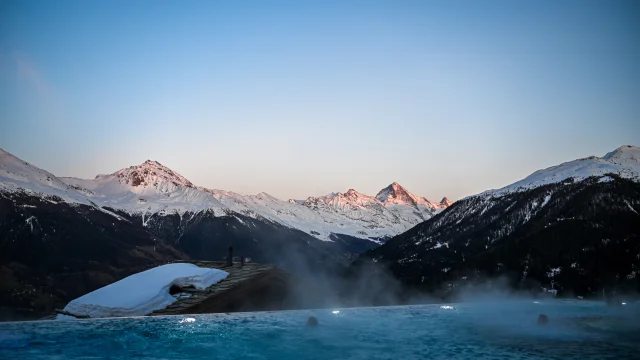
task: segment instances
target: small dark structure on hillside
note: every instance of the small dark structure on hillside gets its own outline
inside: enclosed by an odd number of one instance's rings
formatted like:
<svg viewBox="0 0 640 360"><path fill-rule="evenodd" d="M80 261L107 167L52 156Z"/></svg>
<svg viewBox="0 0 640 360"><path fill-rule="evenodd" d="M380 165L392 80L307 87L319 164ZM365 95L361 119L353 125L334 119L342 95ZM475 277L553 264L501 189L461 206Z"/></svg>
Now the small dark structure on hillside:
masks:
<svg viewBox="0 0 640 360"><path fill-rule="evenodd" d="M232 266L233 264L233 247L231 246L229 246L228 251L228 253L226 261L226 265L228 266Z"/></svg>

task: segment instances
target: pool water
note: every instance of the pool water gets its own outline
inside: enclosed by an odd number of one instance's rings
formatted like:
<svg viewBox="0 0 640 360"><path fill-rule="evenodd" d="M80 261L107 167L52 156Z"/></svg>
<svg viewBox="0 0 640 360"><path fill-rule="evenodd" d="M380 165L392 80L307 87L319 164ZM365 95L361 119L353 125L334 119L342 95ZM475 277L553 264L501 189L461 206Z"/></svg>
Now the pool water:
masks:
<svg viewBox="0 0 640 360"><path fill-rule="evenodd" d="M485 302L459 304L314 310L295 311L85 320L0 323L0 359L324 359L622 359L640 359L640 312L635 304L609 309L602 304L583 301L560 301L536 302L528 301ZM550 317L547 326L536 326L537 316L542 313ZM318 319L318 327L306 327L306 321L311 314Z"/></svg>

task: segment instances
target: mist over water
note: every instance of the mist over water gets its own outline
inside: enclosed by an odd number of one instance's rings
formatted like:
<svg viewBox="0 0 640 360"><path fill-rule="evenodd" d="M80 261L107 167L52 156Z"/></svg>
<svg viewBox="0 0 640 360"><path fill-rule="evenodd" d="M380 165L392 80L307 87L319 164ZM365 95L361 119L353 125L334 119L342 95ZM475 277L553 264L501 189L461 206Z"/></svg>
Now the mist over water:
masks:
<svg viewBox="0 0 640 360"><path fill-rule="evenodd" d="M331 309L142 318L10 323L0 324L0 358L59 359L76 359L85 357L119 359L131 358L148 359L411 359L634 359L640 350L638 303L614 309L597 302L548 300L542 301L503 299L493 301L479 300L466 303L366 308ZM538 326L535 321L539 313L548 314L550 321L546 326ZM308 316L315 316L320 324L315 327L306 327Z"/></svg>

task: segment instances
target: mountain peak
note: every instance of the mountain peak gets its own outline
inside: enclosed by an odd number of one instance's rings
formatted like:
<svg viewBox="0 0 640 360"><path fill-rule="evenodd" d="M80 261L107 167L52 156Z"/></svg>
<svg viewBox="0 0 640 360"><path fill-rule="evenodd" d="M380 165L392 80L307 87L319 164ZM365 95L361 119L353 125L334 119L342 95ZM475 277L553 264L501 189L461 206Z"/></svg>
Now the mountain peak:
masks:
<svg viewBox="0 0 640 360"><path fill-rule="evenodd" d="M606 160L613 163L618 164L629 162L632 163L640 163L640 147L629 145L624 145L605 155L602 159Z"/></svg>
<svg viewBox="0 0 640 360"><path fill-rule="evenodd" d="M417 197L409 192L397 182L393 182L393 183L383 189L376 195L376 199L383 203L406 204L410 204L415 205L418 201Z"/></svg>
<svg viewBox="0 0 640 360"><path fill-rule="evenodd" d="M602 157L592 156L562 163L561 164L538 170L521 180L500 189L484 191L482 194L486 196L501 196L508 193L517 192L553 183L558 183L570 178L574 181L579 181L591 177L599 177L611 173L616 174L624 178L640 181L640 146L624 145L607 154Z"/></svg>
<svg viewBox="0 0 640 360"><path fill-rule="evenodd" d="M451 205L452 203L447 197L443 197L443 198L440 203L441 206L445 206L447 207Z"/></svg>
<svg viewBox="0 0 640 360"><path fill-rule="evenodd" d="M191 188L196 188L189 180L165 166L156 161L148 160L141 164L142 165L133 166L120 170L112 174L113 176L117 177L120 182L135 187L142 187L153 186L157 187L164 183L168 183L174 186L183 186Z"/></svg>
<svg viewBox="0 0 640 360"><path fill-rule="evenodd" d="M328 197L326 198L331 199L337 197L344 197L348 198L352 200L360 200L372 198L369 196L361 193L351 188L346 193L342 194L340 193L336 194L332 197Z"/></svg>

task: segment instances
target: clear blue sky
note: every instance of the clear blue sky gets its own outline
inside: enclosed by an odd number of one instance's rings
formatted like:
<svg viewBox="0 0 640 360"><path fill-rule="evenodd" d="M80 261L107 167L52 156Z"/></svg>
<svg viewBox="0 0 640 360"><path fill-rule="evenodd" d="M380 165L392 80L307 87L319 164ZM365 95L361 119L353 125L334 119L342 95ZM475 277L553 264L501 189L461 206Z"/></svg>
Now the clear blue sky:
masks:
<svg viewBox="0 0 640 360"><path fill-rule="evenodd" d="M59 176L93 177L153 158L179 172L198 185L246 193L267 192L282 198L301 198L354 188L370 195L396 180L413 192L437 201L444 195L454 199L517 181L537 169L588 155L602 155L623 144L640 144L640 2L636 1L279 1L0 1L0 147Z"/></svg>

